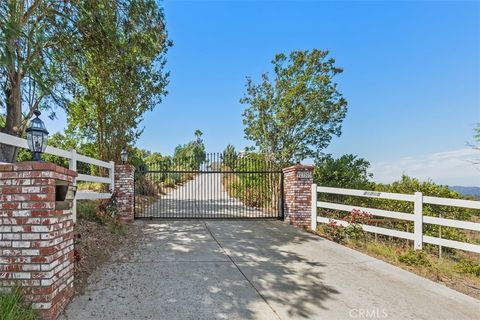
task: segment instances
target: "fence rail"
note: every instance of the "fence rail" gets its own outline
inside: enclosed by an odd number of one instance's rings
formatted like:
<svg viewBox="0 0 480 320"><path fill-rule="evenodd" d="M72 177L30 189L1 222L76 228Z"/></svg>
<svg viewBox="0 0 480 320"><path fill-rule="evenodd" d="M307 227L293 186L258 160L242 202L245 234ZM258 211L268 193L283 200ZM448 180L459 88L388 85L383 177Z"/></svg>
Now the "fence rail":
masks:
<svg viewBox="0 0 480 320"><path fill-rule="evenodd" d="M76 200L88 199L90 200L110 198L114 188L114 161L108 162L103 161L83 155L77 153L75 149L69 150L69 151L50 146L47 146L45 153L64 158L69 159L69 169L77 171L77 163L80 162L89 164L108 169L109 177L104 177L82 174L78 174L75 184L79 181L92 182L108 184L110 193L101 193L85 191L81 191L77 192L73 205L72 212L73 210L73 220L76 221ZM17 137L0 132L0 144L8 145L16 147L28 149L27 140L19 137Z"/></svg>
<svg viewBox="0 0 480 320"><path fill-rule="evenodd" d="M480 245L464 242L429 236L423 234L423 224L429 224L457 228L480 232L480 223L435 217L423 215L423 204L429 204L459 207L473 209L480 209L480 201L444 198L425 196L419 192L412 194L414 195L349 189L325 187L318 186L315 184L312 185L312 213L311 226L312 230L317 230L317 223L322 223L327 224L334 220L337 224L345 227L349 225L347 221L318 216L318 208L330 209L349 212L355 209L366 212L374 216L377 216L414 222L414 232L409 232L403 231L368 225L362 225L362 229L367 232L400 238L406 239L414 241L414 249L418 250L422 248L424 243L468 251L476 253L480 253ZM398 212L323 201L317 201L317 197L318 193L323 193L352 196L384 199L413 202L414 206L414 213L410 213Z"/></svg>

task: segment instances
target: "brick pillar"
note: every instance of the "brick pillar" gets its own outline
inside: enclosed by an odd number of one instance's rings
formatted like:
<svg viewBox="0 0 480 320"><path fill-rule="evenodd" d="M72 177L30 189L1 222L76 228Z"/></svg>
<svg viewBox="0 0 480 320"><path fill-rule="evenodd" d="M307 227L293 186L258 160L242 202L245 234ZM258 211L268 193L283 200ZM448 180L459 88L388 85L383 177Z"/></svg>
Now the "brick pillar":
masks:
<svg viewBox="0 0 480 320"><path fill-rule="evenodd" d="M314 166L302 165L298 164L293 166L283 169L284 177L284 200L285 204L284 211L284 218L286 222L297 227L308 228L310 227L311 219L311 186L313 182L313 174Z"/></svg>
<svg viewBox="0 0 480 320"><path fill-rule="evenodd" d="M117 198L117 204L120 214L120 219L127 221L132 221L134 218L134 177L135 167L131 165L115 165L114 181L115 191Z"/></svg>
<svg viewBox="0 0 480 320"><path fill-rule="evenodd" d="M31 301L42 317L46 319L55 319L64 308L73 294L74 264L73 222L71 209L63 210L56 210L55 185L58 179L71 185L78 173L51 163L35 162L24 162L16 164L0 164L0 218L2 223L0 227L0 287L10 287L17 283L21 286L27 301Z"/></svg>

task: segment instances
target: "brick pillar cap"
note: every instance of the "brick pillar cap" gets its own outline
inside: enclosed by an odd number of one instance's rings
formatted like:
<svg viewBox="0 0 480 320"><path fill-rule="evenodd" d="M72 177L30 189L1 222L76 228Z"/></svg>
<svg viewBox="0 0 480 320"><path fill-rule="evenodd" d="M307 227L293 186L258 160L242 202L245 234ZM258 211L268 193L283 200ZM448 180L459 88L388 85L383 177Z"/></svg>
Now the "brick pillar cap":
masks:
<svg viewBox="0 0 480 320"><path fill-rule="evenodd" d="M32 161L26 161L17 163L9 164L0 164L0 171L51 171L66 175L75 177L78 175L77 172L50 162Z"/></svg>
<svg viewBox="0 0 480 320"><path fill-rule="evenodd" d="M116 167L127 169L134 170L135 168L135 166L130 164L115 164L115 168Z"/></svg>
<svg viewBox="0 0 480 320"><path fill-rule="evenodd" d="M292 166L284 168L283 167L283 171L284 173L294 171L313 171L315 167L314 165L309 165L297 164Z"/></svg>

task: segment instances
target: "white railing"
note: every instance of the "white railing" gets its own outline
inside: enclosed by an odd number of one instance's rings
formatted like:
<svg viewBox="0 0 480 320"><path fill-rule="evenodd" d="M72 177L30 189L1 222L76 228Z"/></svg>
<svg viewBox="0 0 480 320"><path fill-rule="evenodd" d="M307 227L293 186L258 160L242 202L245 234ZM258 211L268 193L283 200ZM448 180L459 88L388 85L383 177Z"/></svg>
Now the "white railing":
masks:
<svg viewBox="0 0 480 320"><path fill-rule="evenodd" d="M480 223L441 218L423 215L423 204L429 204L459 207L473 209L480 209L480 201L443 198L427 196L423 196L421 192L415 192L414 195L349 189L324 187L312 184L312 198L311 226L312 230L317 230L317 223L329 223L334 220L337 224L345 227L349 225L347 221L318 216L317 209L322 208L349 212L355 209L369 213L373 216L377 216L409 221L413 221L414 225L414 229L413 233L368 225L362 225L363 230L367 232L412 240L414 243L414 250L422 249L423 243L431 244L473 252L480 253L480 245L458 241L429 236L423 234L423 224L430 224L451 227L480 232ZM321 201L317 201L317 197L318 193L335 194L353 196L413 202L414 206L414 213L409 213L399 212L335 203Z"/></svg>
<svg viewBox="0 0 480 320"><path fill-rule="evenodd" d="M81 162L105 168L109 171L109 177L104 177L82 174L78 174L75 184L79 181L102 183L109 184L109 193L102 193L87 191L81 191L77 192L72 208L73 214L73 220L76 221L76 200L80 200L87 199L91 200L98 199L105 199L110 198L114 189L114 161L107 162L79 154L73 149L68 151L54 147L47 146L45 153L65 158L69 160L69 169L77 172L77 162ZM0 142L1 144L24 148L28 148L27 140L0 132Z"/></svg>

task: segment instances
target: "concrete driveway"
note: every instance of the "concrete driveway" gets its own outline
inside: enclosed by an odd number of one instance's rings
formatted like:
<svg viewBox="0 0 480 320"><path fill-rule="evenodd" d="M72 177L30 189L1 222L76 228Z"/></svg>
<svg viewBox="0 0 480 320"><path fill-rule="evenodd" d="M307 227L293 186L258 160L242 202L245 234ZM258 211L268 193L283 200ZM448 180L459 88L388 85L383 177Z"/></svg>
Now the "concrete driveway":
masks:
<svg viewBox="0 0 480 320"><path fill-rule="evenodd" d="M122 252L106 265L91 276L85 294L75 297L68 307L63 319L300 319L480 319L480 301L355 251L286 225L279 221L161 221L151 222L135 221L143 230L144 235L134 253Z"/></svg>

